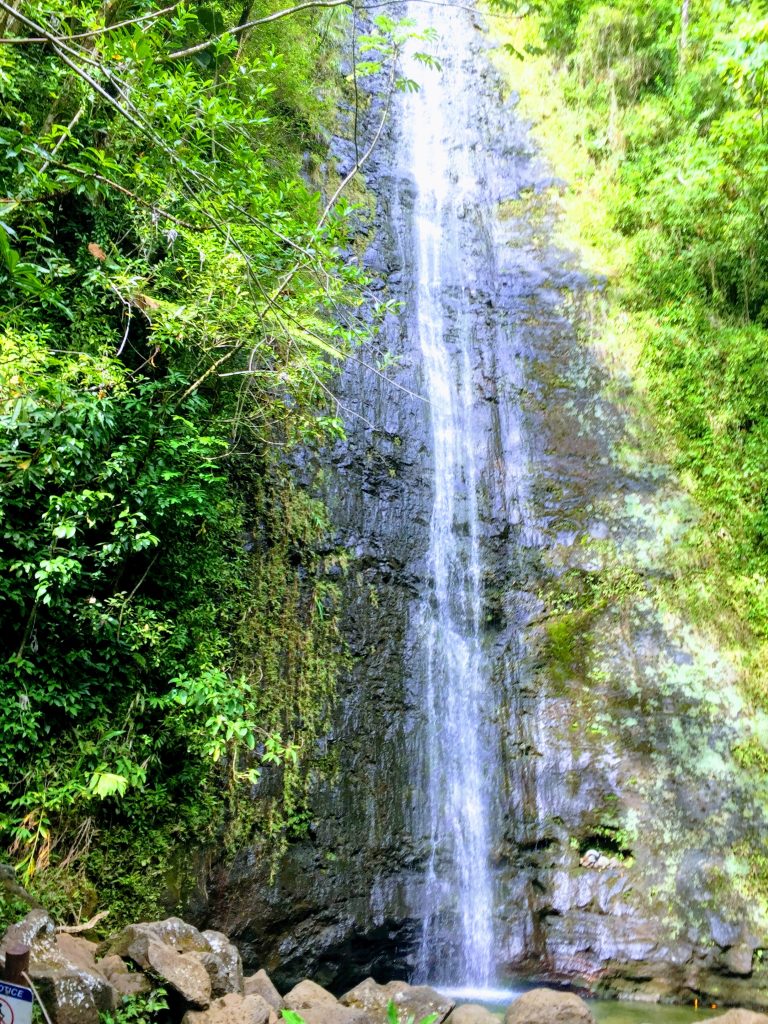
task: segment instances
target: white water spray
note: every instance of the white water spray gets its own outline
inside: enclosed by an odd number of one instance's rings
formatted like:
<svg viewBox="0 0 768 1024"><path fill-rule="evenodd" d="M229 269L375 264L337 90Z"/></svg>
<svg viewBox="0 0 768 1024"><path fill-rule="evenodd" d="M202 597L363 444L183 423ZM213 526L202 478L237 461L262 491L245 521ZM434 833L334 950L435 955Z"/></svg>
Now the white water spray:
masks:
<svg viewBox="0 0 768 1024"><path fill-rule="evenodd" d="M403 104L403 155L414 189L413 229L414 297L409 319L417 331L426 393L430 403L434 466L433 495L428 562L431 586L419 609L419 627L425 662L425 746L417 801L425 801L429 848L417 975L419 979L486 986L493 980L494 947L489 786L493 783L486 722L494 705L481 641L482 573L478 510L478 432L473 421L473 345L471 320L465 312L478 270L461 246L461 219L477 200L479 187L466 139L470 115L460 58L467 53L471 24L465 13L442 8L436 20L449 64L439 77L416 65L412 75L421 81L421 91ZM433 16L416 3L408 13L422 26Z"/></svg>

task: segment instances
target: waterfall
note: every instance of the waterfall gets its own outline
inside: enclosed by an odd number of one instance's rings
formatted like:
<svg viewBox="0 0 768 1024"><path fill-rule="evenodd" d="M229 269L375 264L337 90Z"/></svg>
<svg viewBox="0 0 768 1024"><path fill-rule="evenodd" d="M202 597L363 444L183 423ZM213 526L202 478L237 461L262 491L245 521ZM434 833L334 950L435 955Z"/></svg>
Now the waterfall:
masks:
<svg viewBox="0 0 768 1024"><path fill-rule="evenodd" d="M461 63L472 27L465 13L442 8L434 18L443 41L439 54L451 62L440 76L416 64L407 73L421 83L420 92L403 102L401 117L403 171L413 190L412 240L413 288L408 318L430 408L433 467L433 499L429 538L427 590L417 609L417 628L424 664L418 668L424 679L424 726L416 787L428 849L417 976L421 980L486 987L493 979L494 953L490 791L494 783L493 743L488 724L494 704L482 641L482 566L478 505L480 436L475 419L473 328L470 297L484 268L462 246L462 223L480 188L466 136L471 113ZM423 27L434 17L419 4L409 4L409 15Z"/></svg>

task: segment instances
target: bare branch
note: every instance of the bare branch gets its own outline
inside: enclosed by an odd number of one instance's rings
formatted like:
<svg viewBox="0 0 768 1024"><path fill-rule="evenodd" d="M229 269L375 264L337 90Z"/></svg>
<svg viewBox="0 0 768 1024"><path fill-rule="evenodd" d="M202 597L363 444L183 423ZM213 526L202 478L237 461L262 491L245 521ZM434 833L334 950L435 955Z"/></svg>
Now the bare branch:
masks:
<svg viewBox="0 0 768 1024"><path fill-rule="evenodd" d="M57 926L56 930L58 933L73 934L77 934L91 930L97 924L109 914L109 910L103 910L95 915L89 920L81 924L69 926Z"/></svg>
<svg viewBox="0 0 768 1024"><path fill-rule="evenodd" d="M162 16L171 12L179 5L180 0L176 0L176 2L166 7L153 12L98 29L70 35L52 37L58 42L62 42L97 37L135 24L139 24ZM16 37L0 38L0 44L28 44L49 42L49 38L42 37Z"/></svg>
<svg viewBox="0 0 768 1024"><path fill-rule="evenodd" d="M74 34L63 38L71 40L89 38L101 35L105 33L115 31L125 27L137 24L163 16L173 11L179 6L180 0L176 0L174 3L166 7L132 19L127 20L107 26L103 28L82 33Z"/></svg>
<svg viewBox="0 0 768 1024"><path fill-rule="evenodd" d="M46 160L37 174L41 175L45 172L50 164L54 159L56 154L66 140L70 138L72 131L77 124L85 110L85 107L81 105L71 120L65 131L60 137L50 154L46 155Z"/></svg>
<svg viewBox="0 0 768 1024"><path fill-rule="evenodd" d="M351 4L353 0L307 0L309 1L293 7L284 9L259 19L249 21L226 30L221 34L201 43L183 50L176 51L168 55L168 59L178 59L189 56L207 49L214 45L222 39L242 32L259 25L269 23L311 8L332 8Z"/></svg>

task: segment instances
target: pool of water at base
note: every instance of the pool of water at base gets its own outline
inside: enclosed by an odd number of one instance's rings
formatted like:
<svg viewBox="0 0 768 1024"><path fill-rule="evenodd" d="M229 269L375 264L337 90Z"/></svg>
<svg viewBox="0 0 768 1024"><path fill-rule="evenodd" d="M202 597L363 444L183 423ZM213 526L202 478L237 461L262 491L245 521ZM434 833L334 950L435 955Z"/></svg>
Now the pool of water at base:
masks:
<svg viewBox="0 0 768 1024"><path fill-rule="evenodd" d="M695 1024L721 1015L726 1008L712 1008L708 1005L700 1005L698 1009L692 1006L671 1005L627 1000L587 999L588 1004L598 1024ZM518 988L502 989L447 988L439 985L439 991L455 999L457 1003L472 1003L482 1005L501 1017L508 1006L522 994L537 986L520 984Z"/></svg>

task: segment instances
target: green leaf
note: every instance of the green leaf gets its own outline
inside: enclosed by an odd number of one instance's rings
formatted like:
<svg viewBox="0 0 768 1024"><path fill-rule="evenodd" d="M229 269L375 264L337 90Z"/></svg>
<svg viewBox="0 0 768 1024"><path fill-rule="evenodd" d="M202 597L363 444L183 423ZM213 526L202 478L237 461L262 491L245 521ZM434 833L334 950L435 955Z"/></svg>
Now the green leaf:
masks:
<svg viewBox="0 0 768 1024"><path fill-rule="evenodd" d="M89 790L97 797L102 800L114 796L122 797L125 793L128 787L128 780L125 776L103 771L98 771L93 773L89 781L88 786Z"/></svg>

